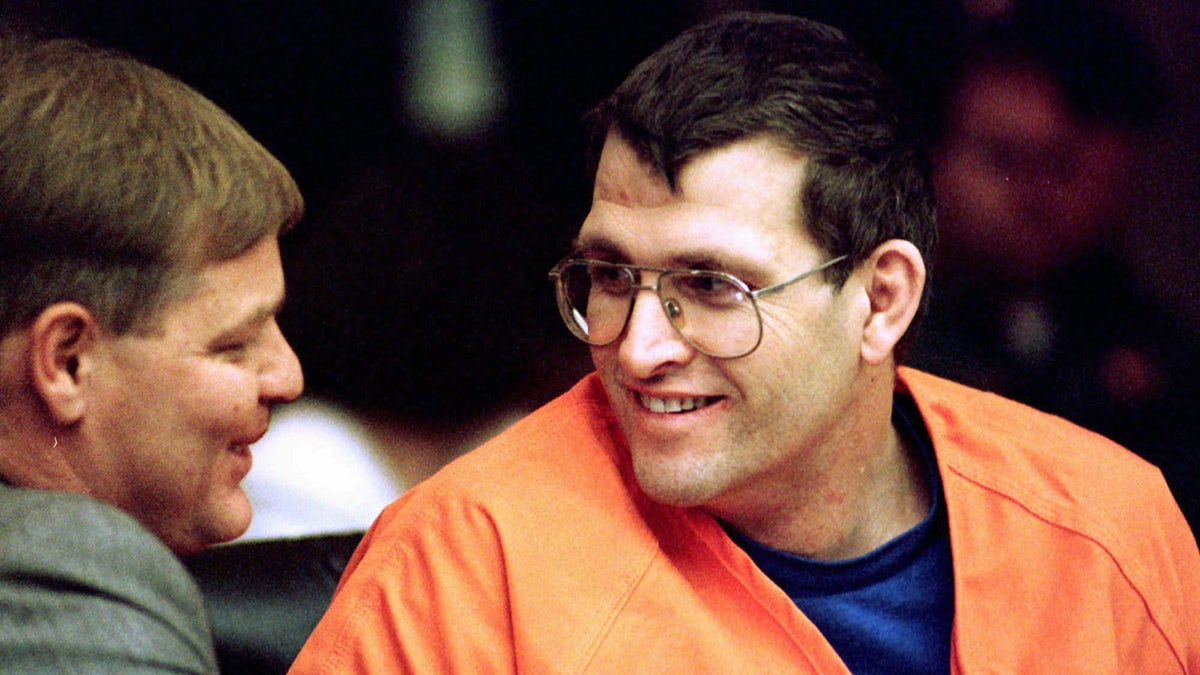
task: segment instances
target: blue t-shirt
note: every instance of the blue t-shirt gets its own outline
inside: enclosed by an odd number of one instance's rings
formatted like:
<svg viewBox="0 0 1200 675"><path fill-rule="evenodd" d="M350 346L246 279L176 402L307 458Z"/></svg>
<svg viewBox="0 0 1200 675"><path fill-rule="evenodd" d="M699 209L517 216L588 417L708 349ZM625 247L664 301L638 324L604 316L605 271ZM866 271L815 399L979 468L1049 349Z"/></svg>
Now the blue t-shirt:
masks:
<svg viewBox="0 0 1200 675"><path fill-rule="evenodd" d="M805 558L757 544L726 527L731 537L773 582L777 583L821 631L854 674L948 673L954 598L951 557L945 503L929 436L911 399L898 396L893 406L893 422L917 451L923 465L930 490L931 508L923 522L874 551L858 558L831 562Z"/></svg>

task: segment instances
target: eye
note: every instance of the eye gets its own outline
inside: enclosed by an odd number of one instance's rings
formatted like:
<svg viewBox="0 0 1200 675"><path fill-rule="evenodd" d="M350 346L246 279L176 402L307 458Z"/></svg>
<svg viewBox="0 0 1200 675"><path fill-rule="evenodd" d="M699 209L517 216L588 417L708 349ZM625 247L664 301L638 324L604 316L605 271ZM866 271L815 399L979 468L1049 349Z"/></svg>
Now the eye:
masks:
<svg viewBox="0 0 1200 675"><path fill-rule="evenodd" d="M211 348L212 353L216 355L228 358L237 358L244 354L249 348L249 341L239 340L240 341L225 342L218 344Z"/></svg>
<svg viewBox="0 0 1200 675"><path fill-rule="evenodd" d="M724 307L739 304L745 301L746 295L744 287L726 275L710 272L694 272L685 274L673 275L670 280L671 286L678 293L690 300L714 307Z"/></svg>
<svg viewBox="0 0 1200 675"><path fill-rule="evenodd" d="M631 287L632 281L629 271L623 268L608 264L598 263L592 263L587 266L588 275L593 290L615 295L623 295L628 293Z"/></svg>
<svg viewBox="0 0 1200 675"><path fill-rule="evenodd" d="M258 340L259 332L251 334L244 333L224 336L213 343L210 349L211 353L221 358L234 362L242 360L254 347Z"/></svg>

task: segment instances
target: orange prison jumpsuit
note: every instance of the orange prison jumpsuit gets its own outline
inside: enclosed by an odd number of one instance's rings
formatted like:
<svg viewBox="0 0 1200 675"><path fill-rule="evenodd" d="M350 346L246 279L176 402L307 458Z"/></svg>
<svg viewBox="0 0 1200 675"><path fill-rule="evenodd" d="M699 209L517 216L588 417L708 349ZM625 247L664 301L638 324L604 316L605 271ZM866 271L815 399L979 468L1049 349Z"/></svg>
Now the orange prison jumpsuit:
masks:
<svg viewBox="0 0 1200 675"><path fill-rule="evenodd" d="M293 665L292 673L818 673L846 673L838 656L806 617L703 512L654 504L636 488L624 444L595 375L404 495L380 515L353 558L328 611ZM913 395L931 434L947 501L956 597L950 671L1021 673L1200 673L1200 551L1158 470L1098 435L1015 403L904 368L897 386Z"/></svg>

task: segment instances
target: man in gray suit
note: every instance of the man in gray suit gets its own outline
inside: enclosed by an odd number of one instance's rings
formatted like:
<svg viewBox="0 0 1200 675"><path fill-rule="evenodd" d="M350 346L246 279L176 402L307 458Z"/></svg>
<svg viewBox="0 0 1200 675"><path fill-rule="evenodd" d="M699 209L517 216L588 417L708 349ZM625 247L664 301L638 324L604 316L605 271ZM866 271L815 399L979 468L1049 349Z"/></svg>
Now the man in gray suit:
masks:
<svg viewBox="0 0 1200 675"><path fill-rule="evenodd" d="M211 672L217 669L200 593L176 557L239 536L250 524L250 505L239 484L251 467L250 445L265 433L272 404L296 398L303 387L299 363L275 322L285 291L277 238L300 218L303 206L297 187L285 168L226 114L185 84L126 55L65 40L41 41L0 34L0 672Z"/></svg>

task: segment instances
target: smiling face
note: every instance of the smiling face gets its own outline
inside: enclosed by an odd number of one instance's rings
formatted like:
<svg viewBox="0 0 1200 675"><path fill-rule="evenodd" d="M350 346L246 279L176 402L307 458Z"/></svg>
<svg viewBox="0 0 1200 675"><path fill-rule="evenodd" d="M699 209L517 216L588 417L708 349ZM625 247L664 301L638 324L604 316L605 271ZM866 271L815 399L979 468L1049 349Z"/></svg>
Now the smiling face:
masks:
<svg viewBox="0 0 1200 675"><path fill-rule="evenodd" d="M87 482L92 495L125 509L178 552L185 553L238 537L249 525L252 511L239 483L251 468L249 445L266 433L271 403L293 400L302 390L302 377L298 361L274 320L283 300L284 284L277 239L269 235L236 258L203 267L191 293L167 305L154 331L121 335L101 333L80 377L87 377L91 391L82 431L85 451L75 459L77 471Z"/></svg>
<svg viewBox="0 0 1200 675"><path fill-rule="evenodd" d="M719 517L735 520L757 517L797 497L795 492L835 461L862 414L855 405L862 323L867 312L858 294L836 289L819 275L759 299L764 331L760 347L745 357L721 361L699 353L673 329L653 292L639 292L625 333L610 345L592 348L592 357L630 448L639 484L654 500L682 506L702 505ZM578 236L579 253L586 257L649 266L717 269L734 274L755 289L772 285L823 263L829 257L815 246L799 222L798 205L805 159L765 139L749 139L700 155L682 170L675 192L618 135L610 135L599 161L592 208Z"/></svg>

